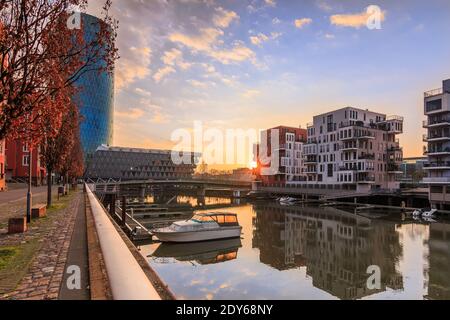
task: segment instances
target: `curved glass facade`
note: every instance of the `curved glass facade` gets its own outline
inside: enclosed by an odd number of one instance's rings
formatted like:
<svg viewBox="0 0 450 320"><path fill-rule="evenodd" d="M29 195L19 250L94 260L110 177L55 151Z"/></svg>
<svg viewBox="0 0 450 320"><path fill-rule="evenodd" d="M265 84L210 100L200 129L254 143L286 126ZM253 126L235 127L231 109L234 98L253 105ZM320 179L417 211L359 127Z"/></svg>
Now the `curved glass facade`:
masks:
<svg viewBox="0 0 450 320"><path fill-rule="evenodd" d="M80 128L80 136L85 158L88 162L98 147L103 144L110 145L112 141L113 131L114 95L114 77L106 72L90 71L83 74L77 81L76 85L80 90L76 100L83 118ZM82 13L82 25L84 36L86 43L96 36L100 20L93 16Z"/></svg>

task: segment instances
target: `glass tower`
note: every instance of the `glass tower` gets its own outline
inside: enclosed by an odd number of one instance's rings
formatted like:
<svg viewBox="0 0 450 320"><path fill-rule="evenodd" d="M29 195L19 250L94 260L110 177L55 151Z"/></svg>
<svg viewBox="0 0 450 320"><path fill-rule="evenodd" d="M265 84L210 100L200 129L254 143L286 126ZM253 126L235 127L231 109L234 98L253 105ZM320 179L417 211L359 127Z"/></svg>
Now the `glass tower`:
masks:
<svg viewBox="0 0 450 320"><path fill-rule="evenodd" d="M76 100L79 107L82 118L80 129L80 136L86 163L90 160L98 147L102 145L110 145L112 141L113 131L114 95L114 77L107 72L100 72L96 70L86 72L77 80L76 85L79 89ZM95 17L82 12L81 17L84 38L87 43L91 41L96 35L99 29L100 24L103 21ZM99 61L99 66L105 62Z"/></svg>

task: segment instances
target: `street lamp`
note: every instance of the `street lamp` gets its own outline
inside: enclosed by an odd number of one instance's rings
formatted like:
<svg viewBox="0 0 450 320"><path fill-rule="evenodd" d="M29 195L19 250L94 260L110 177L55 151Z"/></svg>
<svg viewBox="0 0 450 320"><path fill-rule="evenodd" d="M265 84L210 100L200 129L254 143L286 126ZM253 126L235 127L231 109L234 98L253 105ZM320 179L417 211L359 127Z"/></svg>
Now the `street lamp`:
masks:
<svg viewBox="0 0 450 320"><path fill-rule="evenodd" d="M27 207L26 214L27 223L30 223L31 221L32 200L32 194L31 190L32 184L32 149L30 146L28 150L29 152L28 171L29 178L28 181L27 203Z"/></svg>

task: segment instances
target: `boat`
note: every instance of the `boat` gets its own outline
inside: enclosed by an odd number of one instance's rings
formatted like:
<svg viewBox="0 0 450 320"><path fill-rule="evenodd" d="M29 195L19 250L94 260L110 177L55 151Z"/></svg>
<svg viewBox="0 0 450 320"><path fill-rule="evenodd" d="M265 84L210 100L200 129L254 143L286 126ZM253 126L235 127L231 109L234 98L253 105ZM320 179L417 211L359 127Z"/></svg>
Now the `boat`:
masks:
<svg viewBox="0 0 450 320"><path fill-rule="evenodd" d="M425 218L431 218L435 217L435 216L438 211L437 209L432 209L432 210L424 212L423 211L422 217Z"/></svg>
<svg viewBox="0 0 450 320"><path fill-rule="evenodd" d="M278 201L282 204L293 204L298 201L297 200L297 199L290 197L281 197L283 198L279 198Z"/></svg>
<svg viewBox="0 0 450 320"><path fill-rule="evenodd" d="M177 243L196 242L222 239L237 238L241 236L242 227L238 223L237 215L230 213L206 213L204 214L197 214L188 220L175 222L171 225L169 227L152 230L152 233L162 242L172 242Z"/></svg>
<svg viewBox="0 0 450 320"><path fill-rule="evenodd" d="M416 210L412 213L413 217L418 217L422 216L423 212L423 211L422 209L418 209Z"/></svg>

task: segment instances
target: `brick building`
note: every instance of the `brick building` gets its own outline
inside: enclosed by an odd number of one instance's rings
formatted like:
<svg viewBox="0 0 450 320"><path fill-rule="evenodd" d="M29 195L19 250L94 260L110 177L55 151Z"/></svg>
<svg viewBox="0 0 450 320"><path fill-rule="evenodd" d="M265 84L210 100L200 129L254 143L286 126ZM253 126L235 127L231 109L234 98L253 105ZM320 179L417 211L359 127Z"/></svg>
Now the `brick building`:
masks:
<svg viewBox="0 0 450 320"><path fill-rule="evenodd" d="M21 140L16 140L6 139L6 180L20 180L27 181L29 176L30 154L30 150L27 144L22 142ZM41 164L39 148L32 148L32 180L34 185L41 185L45 184L46 174L46 168Z"/></svg>

